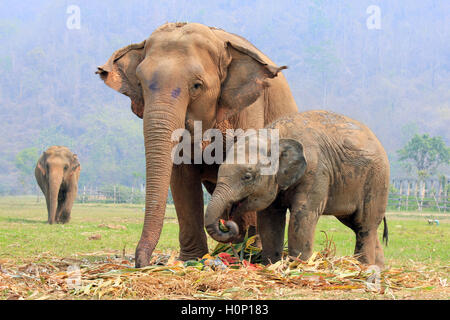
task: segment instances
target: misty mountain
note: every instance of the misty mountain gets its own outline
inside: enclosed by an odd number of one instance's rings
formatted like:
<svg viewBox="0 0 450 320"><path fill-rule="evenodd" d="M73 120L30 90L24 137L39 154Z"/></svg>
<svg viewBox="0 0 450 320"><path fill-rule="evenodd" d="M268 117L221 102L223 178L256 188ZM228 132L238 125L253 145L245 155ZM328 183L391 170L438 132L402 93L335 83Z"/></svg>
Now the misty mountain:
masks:
<svg viewBox="0 0 450 320"><path fill-rule="evenodd" d="M98 65L102 65L117 48L144 40L160 25L168 21L198 22L241 35L250 41L279 65L286 65L290 68L284 71L300 110L326 109L347 115L368 125L380 139L390 156L393 176L403 174L396 160L395 150L401 148L416 132L442 136L449 144L450 102L450 1L327 1L323 0L293 1L103 1L3 1L0 5L0 193L23 191L18 181L18 172L14 164L16 155L23 149L34 147L40 152L53 144L66 145L78 154L82 167L80 184L96 185L118 183L130 186L141 182L145 167L142 122L131 112L129 99L108 88L94 73ZM68 28L72 4L80 9L80 28ZM378 24L373 28L374 17ZM376 11L369 9L374 4Z"/></svg>

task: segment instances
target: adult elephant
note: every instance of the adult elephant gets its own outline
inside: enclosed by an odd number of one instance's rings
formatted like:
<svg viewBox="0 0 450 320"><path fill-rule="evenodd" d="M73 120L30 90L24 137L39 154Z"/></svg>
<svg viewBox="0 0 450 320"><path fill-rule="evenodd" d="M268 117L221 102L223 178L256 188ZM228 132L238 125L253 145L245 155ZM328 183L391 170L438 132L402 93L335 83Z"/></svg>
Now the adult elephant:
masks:
<svg viewBox="0 0 450 320"><path fill-rule="evenodd" d="M297 112L297 107L285 78L280 72L284 67L277 67L272 61L249 42L241 37L221 30L196 23L168 23L159 27L143 42L130 45L116 51L103 66L98 67L97 73L108 86L131 98L131 110L143 120L146 161L146 199L143 231L136 250L136 267L148 266L153 251L159 239L162 230L169 184L171 188L179 223L180 259L185 260L200 257L208 252L206 233L204 227L202 181L209 190L213 189L216 182L218 165L194 164L173 165L171 155L173 144L170 139L175 129L184 128L193 133L193 121L202 121L202 131L212 128L261 128L281 116Z"/></svg>
<svg viewBox="0 0 450 320"><path fill-rule="evenodd" d="M47 207L49 224L58 223L69 223L72 206L77 194L78 187L78 183L81 167L76 154L73 154L67 147L61 146L51 146L42 154L38 160L35 170L35 176L38 184L45 196Z"/></svg>

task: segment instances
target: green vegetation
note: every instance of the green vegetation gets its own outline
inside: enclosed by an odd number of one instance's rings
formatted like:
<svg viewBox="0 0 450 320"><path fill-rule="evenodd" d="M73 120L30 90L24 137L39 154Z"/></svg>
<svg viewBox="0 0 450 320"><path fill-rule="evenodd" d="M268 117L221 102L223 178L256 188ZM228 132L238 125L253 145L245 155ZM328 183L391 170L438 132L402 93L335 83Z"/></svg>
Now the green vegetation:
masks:
<svg viewBox="0 0 450 320"><path fill-rule="evenodd" d="M6 197L0 199L0 256L20 258L37 255L43 252L50 252L55 255L62 256L70 256L74 254L106 250L117 250L121 252L125 249L129 253L133 252L142 230L143 210L142 205L110 204L75 204L73 209L71 223L64 225L57 225L51 226L46 223L46 208L44 198L38 204L35 197ZM174 207L168 207L166 215L166 222L158 247L160 250L178 247L178 226L176 222ZM90 236L101 235L101 240L89 240Z"/></svg>
<svg viewBox="0 0 450 320"><path fill-rule="evenodd" d="M131 43L140 42L166 21L191 21L213 26L244 36L277 64L290 66L284 72L300 110L319 108L341 113L361 121L373 130L390 155L391 165L396 161L396 150L404 146L414 130L419 128L433 136L442 136L448 144L450 85L450 67L447 44L449 21L444 13L447 9L446 1L431 2L415 0L405 3L391 1L388 8L382 10L382 30L368 30L365 24L367 6L357 1L329 1L319 0L293 1L275 5L252 1L194 1L195 5L181 5L176 1L115 1L113 6L107 1L81 1L81 30L71 30L66 27L67 2L49 0L45 1L0 1L0 79L0 194L23 194L21 170L15 166L16 156L22 151L37 148L37 156L50 145L65 145L78 155L82 168L80 184L95 187L118 184L136 188L142 184L145 170L142 121L131 112L129 99L107 87L94 73L97 66L104 64L114 51ZM402 167L392 166L392 176L404 173Z"/></svg>
<svg viewBox="0 0 450 320"><path fill-rule="evenodd" d="M35 197L2 197L0 201L0 258L11 258L20 261L31 256L37 256L45 252L55 256L67 257L100 251L114 250L121 255L124 251L128 254L133 254L141 232L143 217L143 209L141 205L125 204L74 204L71 223L64 225L47 225L46 220L46 210L43 198L38 204ZM438 264L448 263L450 256L448 249L448 239L450 235L450 224L447 216L442 216L440 226L428 225L427 217L392 213L388 215L389 243L385 250L387 265L402 265L414 262ZM355 241L353 232L333 217L324 216L320 220L316 230L315 250L322 250L325 240L324 230L335 242L338 255L352 255ZM178 237L178 227L174 207L170 204L167 208L165 224L156 250L179 250ZM213 249L216 243L209 238L209 249ZM99 235L101 239L93 240L88 239ZM382 225L379 230L381 240Z"/></svg>
<svg viewBox="0 0 450 320"><path fill-rule="evenodd" d="M434 175L440 166L450 164L450 147L447 147L442 137L431 137L427 134L420 135L416 133L411 140L401 149L397 151L400 161L410 170L414 170L416 175L421 179L424 179L432 175Z"/></svg>
<svg viewBox="0 0 450 320"><path fill-rule="evenodd" d="M34 172L39 155L37 147L31 147L23 150L16 155L15 166L19 172L18 180L21 187L22 194L27 194L30 190L37 191L38 189Z"/></svg>

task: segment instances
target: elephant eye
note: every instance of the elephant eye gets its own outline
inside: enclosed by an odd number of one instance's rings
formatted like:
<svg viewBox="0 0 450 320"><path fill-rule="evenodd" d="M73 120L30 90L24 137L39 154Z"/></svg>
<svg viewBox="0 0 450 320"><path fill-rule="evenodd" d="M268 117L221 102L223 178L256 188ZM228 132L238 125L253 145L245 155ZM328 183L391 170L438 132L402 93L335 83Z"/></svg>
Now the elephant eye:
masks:
<svg viewBox="0 0 450 320"><path fill-rule="evenodd" d="M195 82L193 82L189 90L190 92L191 98L195 99L196 98L201 94L204 87L204 82L203 84L202 80L195 80Z"/></svg>
<svg viewBox="0 0 450 320"><path fill-rule="evenodd" d="M249 172L245 173L245 174L242 179L245 181L248 181L252 179L253 177L253 175Z"/></svg>
<svg viewBox="0 0 450 320"><path fill-rule="evenodd" d="M68 169L68 165L65 165L64 168L64 170L67 170Z"/></svg>
<svg viewBox="0 0 450 320"><path fill-rule="evenodd" d="M195 90L197 90L201 88L202 87L202 83L198 82L194 83L194 84L192 88Z"/></svg>

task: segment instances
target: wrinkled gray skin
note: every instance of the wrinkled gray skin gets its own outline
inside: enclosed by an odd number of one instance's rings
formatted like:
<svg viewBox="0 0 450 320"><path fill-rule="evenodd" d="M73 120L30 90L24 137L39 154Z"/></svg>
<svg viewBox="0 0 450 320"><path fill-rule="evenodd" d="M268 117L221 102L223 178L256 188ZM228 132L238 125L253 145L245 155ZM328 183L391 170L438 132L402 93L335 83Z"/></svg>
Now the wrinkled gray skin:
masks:
<svg viewBox="0 0 450 320"><path fill-rule="evenodd" d="M247 211L257 211L257 226L262 242L264 263L279 261L283 248L286 212L289 208L288 247L289 255L307 260L312 254L315 227L320 215L333 215L356 233L355 254L362 263L384 266L383 250L377 235L377 228L384 218L385 230L383 237L387 241L387 228L384 216L387 203L389 180L389 162L383 147L373 133L364 125L347 117L324 111L309 111L277 120L268 127L279 130L280 139L279 148L279 167L277 173L272 175L261 175L261 164L222 164L219 169L217 185L205 215L205 228L216 241L226 242L239 231L237 225L232 221L227 221L228 232L221 231L218 226L220 217L231 210L234 216Z"/></svg>
<svg viewBox="0 0 450 320"><path fill-rule="evenodd" d="M144 225L136 251L136 267L143 267L149 265L152 253L159 240L164 221L169 184L171 189L179 224L180 260L198 259L208 252L207 239L204 229L204 209L202 183L211 192L215 186L218 164L180 164L175 166L172 162L172 134L178 129L187 129L192 135L195 121L201 122L203 131L213 128L224 129L237 129L262 128L281 116L297 112L297 108L288 84L281 71L287 67L277 67L271 60L248 41L237 35L196 23L167 23L157 28L146 40L115 51L105 64L98 67L97 72L106 85L131 98L132 111L143 120L143 127L146 162L146 199ZM254 219L255 214L250 212Z"/></svg>
<svg viewBox="0 0 450 320"><path fill-rule="evenodd" d="M76 154L73 154L68 148L61 146L51 146L42 154L37 163L35 170L35 175L37 182L45 197L48 211L48 224L60 223L69 223L72 206L77 194L79 177L81 168Z"/></svg>

